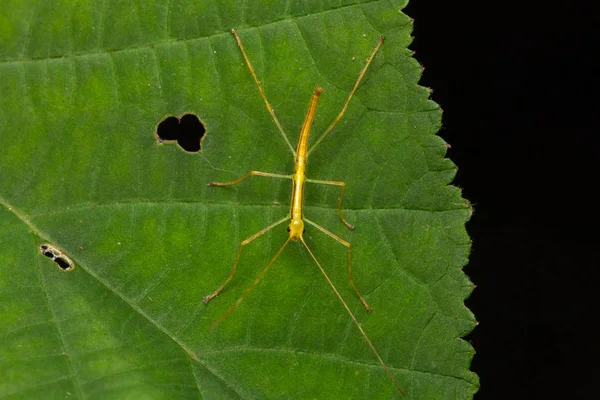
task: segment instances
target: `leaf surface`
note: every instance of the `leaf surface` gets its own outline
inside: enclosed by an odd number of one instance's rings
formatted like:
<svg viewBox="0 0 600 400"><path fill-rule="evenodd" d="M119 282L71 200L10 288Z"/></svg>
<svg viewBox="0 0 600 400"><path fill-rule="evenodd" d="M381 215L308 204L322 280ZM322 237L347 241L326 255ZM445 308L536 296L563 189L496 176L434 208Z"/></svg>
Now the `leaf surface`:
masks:
<svg viewBox="0 0 600 400"><path fill-rule="evenodd" d="M284 223L244 248L236 275L220 296L205 306L200 299L217 288L229 274L240 242L288 213L291 187L288 180L255 177L228 188L207 187L209 181L231 181L252 170L291 174L294 158L268 114L229 29L237 28L268 97L292 143L296 142L314 86L324 86L311 139L316 139L338 113L381 33L387 38L339 125L310 156L307 174L312 179L345 181L344 215L357 229L348 232L335 211L340 188L306 183L305 216L351 243L354 281L375 311L367 314L347 282L346 248L308 225L305 238L410 399L470 399L478 387L477 377L468 370L474 350L460 338L474 328L475 320L463 303L473 287L462 271L471 246L464 225L472 211L458 189L449 185L457 169L445 156L447 146L438 136L442 112L417 83L422 71L409 49L412 21L401 12L403 1L343 2L223 2L105 2L89 0L72 3L8 1L0 12L0 372L0 398L73 398L334 399L378 399L401 398L351 320L300 243L292 243L239 308L214 330L209 326L237 300L288 237ZM174 143L158 143L154 131L162 119L187 113L197 114L207 128L200 153L185 152ZM50 244L74 262L75 268L67 273L39 250L42 244Z"/></svg>

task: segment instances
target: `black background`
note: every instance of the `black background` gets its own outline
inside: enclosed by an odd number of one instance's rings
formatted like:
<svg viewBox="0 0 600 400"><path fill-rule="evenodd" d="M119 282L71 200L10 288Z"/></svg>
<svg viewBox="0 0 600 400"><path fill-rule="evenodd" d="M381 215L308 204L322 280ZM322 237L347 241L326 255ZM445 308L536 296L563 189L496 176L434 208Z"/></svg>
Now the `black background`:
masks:
<svg viewBox="0 0 600 400"><path fill-rule="evenodd" d="M600 66L600 1L534 1L518 2L413 0L403 12L415 19L413 50L417 59L426 68L420 84L434 89L432 98L444 108L443 127L439 134L453 147L447 154L460 168L454 184L463 188L463 196L474 202L475 212L467 227L473 241L470 263L464 270L478 286L466 303L481 324L467 337L477 351L471 369L480 376L481 388L475 399L600 399L600 337L598 326L600 301L598 211L599 164Z"/></svg>

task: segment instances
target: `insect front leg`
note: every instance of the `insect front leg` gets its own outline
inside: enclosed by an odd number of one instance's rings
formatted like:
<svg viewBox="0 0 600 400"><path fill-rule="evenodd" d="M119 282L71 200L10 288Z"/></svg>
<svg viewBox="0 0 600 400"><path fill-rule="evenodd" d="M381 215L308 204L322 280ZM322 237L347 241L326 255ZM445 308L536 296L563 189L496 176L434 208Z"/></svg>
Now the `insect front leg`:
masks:
<svg viewBox="0 0 600 400"><path fill-rule="evenodd" d="M369 314L372 310L372 309L361 294L356 286L353 281L352 274L351 251L350 243L342 239L336 235L317 224L305 218L303 220L309 224L313 226L347 248L348 274L348 279L351 286Z"/></svg>
<svg viewBox="0 0 600 400"><path fill-rule="evenodd" d="M222 285L221 285L212 293L208 295L203 298L203 302L207 304L222 291L225 287L232 279L236 271L238 262L242 251L245 246L275 227L290 219L288 215L280 220L270 225L241 242L236 257L233 267L229 275Z"/></svg>

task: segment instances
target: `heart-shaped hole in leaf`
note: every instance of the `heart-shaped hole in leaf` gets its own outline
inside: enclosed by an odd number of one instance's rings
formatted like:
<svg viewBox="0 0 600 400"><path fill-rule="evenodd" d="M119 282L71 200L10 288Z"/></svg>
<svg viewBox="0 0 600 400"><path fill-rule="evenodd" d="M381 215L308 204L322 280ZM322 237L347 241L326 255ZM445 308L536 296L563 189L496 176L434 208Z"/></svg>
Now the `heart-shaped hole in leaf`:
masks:
<svg viewBox="0 0 600 400"><path fill-rule="evenodd" d="M206 132L205 124L194 114L185 114L180 117L170 116L166 118L158 124L156 134L158 142L162 143L166 141L176 141L179 146L184 150L188 152L197 152L201 150L201 142Z"/></svg>

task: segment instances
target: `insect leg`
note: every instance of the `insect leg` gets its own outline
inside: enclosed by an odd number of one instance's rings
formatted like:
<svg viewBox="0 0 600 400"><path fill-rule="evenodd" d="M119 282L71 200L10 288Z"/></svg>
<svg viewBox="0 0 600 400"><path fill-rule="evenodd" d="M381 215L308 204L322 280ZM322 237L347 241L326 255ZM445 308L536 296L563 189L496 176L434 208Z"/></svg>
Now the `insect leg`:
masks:
<svg viewBox="0 0 600 400"><path fill-rule="evenodd" d="M214 329L218 325L230 314L241 304L254 288L262 279L266 273L270 268L275 261L283 251L291 239L291 235L283 245L273 257L262 271L258 275L252 283L243 293L230 308L215 321L210 327Z"/></svg>
<svg viewBox="0 0 600 400"><path fill-rule="evenodd" d="M222 182L211 182L207 185L212 186L223 186L234 185L246 179L251 176L260 176L278 178L288 179L292 179L292 175L287 175L271 173L256 171L250 171L245 175L233 181L221 183Z"/></svg>
<svg viewBox="0 0 600 400"><path fill-rule="evenodd" d="M354 226L347 222L342 213L341 209L342 201L345 189L346 186L344 182L340 181L317 180L307 178L305 181L308 182L320 184L340 186L341 187L341 191L339 199L337 211L342 221L350 230L354 230L355 228Z"/></svg>
<svg viewBox="0 0 600 400"><path fill-rule="evenodd" d="M296 152L284 131L282 126L276 116L273 108L268 101L260 83L257 77L253 67L246 53L241 40L236 30L232 29L233 34L241 51L246 63L262 97L269 112L273 120L290 149L295 157L296 156Z"/></svg>
<svg viewBox="0 0 600 400"><path fill-rule="evenodd" d="M375 56L379 50L384 40L383 34L380 38L378 43L368 60L366 64L361 71L356 82L345 103L341 111L340 112L321 136L317 140L311 148L308 150L308 156L332 130L342 118L347 108L350 101L354 95L359 85L372 61Z"/></svg>
<svg viewBox="0 0 600 400"><path fill-rule="evenodd" d="M369 314L372 310L355 285L352 278L351 249L350 243L344 240L317 224L305 218L303 218L304 221L315 227L319 230L343 245L347 248L348 272L348 278L349 282L352 287Z"/></svg>
<svg viewBox="0 0 600 400"><path fill-rule="evenodd" d="M342 297L337 290L327 274L314 255L302 237L300 239L309 253L311 257L317 265L319 269L322 273L338 298L339 299L366 341L386 373L392 383L400 392L404 397L404 393L403 391L395 380L391 372L380 356L373 344ZM344 242L344 241L316 224L306 220L309 223L340 242ZM348 245L348 251L349 249L349 243Z"/></svg>
<svg viewBox="0 0 600 400"><path fill-rule="evenodd" d="M257 238L283 222L287 221L291 217L287 216L280 220L270 225L241 242L236 257L233 267L230 274L223 284L211 294L203 298L203 303L207 304L222 291L225 286L230 282L234 275L236 271L237 266L243 247L245 246Z"/></svg>

